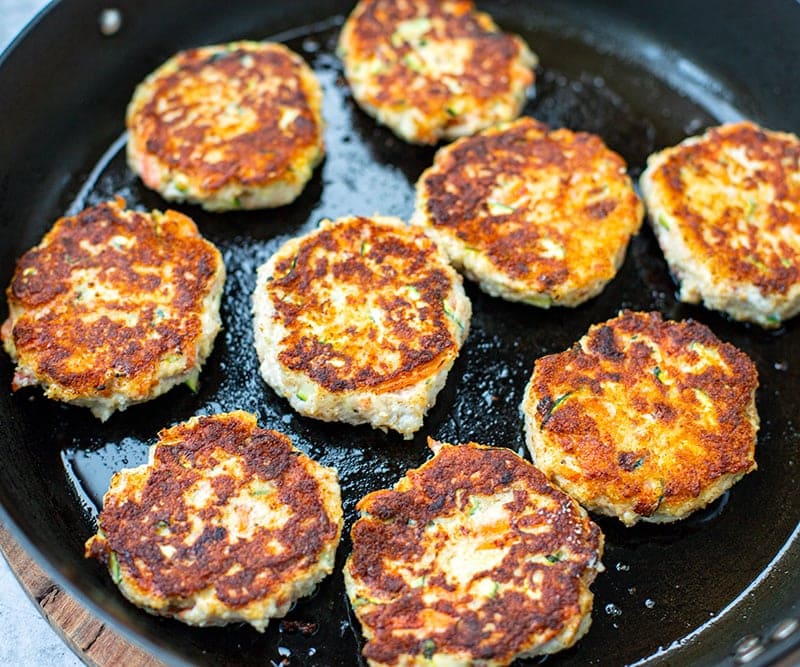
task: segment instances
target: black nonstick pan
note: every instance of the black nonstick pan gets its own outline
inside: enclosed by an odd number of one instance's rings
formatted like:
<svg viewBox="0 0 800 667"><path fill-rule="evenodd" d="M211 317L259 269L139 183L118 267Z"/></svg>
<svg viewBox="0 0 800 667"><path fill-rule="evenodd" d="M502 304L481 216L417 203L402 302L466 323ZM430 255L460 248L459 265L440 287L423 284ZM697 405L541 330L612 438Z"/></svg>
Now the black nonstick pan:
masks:
<svg viewBox="0 0 800 667"><path fill-rule="evenodd" d="M57 217L121 193L136 208L164 208L168 205L131 175L124 162L124 109L136 83L178 49L242 38L277 38L307 57L324 84L328 156L295 204L271 211L217 215L179 206L223 252L229 275L223 301L223 328L195 395L183 386L99 424L86 410L52 403L33 390L10 393L12 366L5 354L0 361L0 517L58 582L119 630L167 662L230 665L360 665L361 632L347 607L340 568L351 548L346 535L339 549L336 572L262 635L246 627L197 629L148 615L125 602L101 567L83 558L83 546L112 472L144 461L159 429L195 415L240 408L258 413L261 425L286 431L303 451L340 471L348 532L357 502L368 491L392 485L404 471L427 460L426 435L450 442L474 441L524 450L518 405L536 357L568 348L591 324L613 317L620 308L655 309L674 319L695 318L751 355L760 373L758 469L706 510L676 525L624 527L612 520L598 520L607 538L604 573L596 580L593 627L577 647L543 661L551 665L623 665L796 664L800 655L800 503L800 394L800 317L772 333L676 301L674 286L649 228L633 240L621 272L600 296L576 309L541 310L488 297L468 284L475 314L469 339L422 431L410 442L362 427L328 424L299 417L260 380L252 339L249 304L257 267L288 237L313 228L321 218L353 213L411 215L415 179L432 160L433 149L407 146L355 108L332 50L350 2L232 0L228 2L119 1L122 25L113 35L103 35L97 25L106 4L97 0L68 0L52 5L0 61L0 284L8 284L17 257L37 242ZM596 132L627 159L632 176L638 177L648 153L717 123L747 117L773 129L800 132L800 4L792 0L763 2L679 1L502 0L478 3L505 28L523 34L541 59L536 89L524 112L553 125Z"/></svg>

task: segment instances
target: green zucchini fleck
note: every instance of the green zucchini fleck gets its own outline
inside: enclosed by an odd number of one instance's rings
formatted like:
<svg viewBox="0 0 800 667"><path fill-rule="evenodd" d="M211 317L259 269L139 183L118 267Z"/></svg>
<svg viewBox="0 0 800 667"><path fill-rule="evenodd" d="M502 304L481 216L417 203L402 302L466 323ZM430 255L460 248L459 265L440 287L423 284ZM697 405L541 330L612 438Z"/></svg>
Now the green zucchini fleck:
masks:
<svg viewBox="0 0 800 667"><path fill-rule="evenodd" d="M196 374L189 377L185 382L185 384L189 389L193 393L197 393L199 389L199 378Z"/></svg>
<svg viewBox="0 0 800 667"><path fill-rule="evenodd" d="M505 204L504 203L491 200L487 200L487 207L490 214L494 216L501 215L507 215L513 213L515 210L515 208Z"/></svg>
<svg viewBox="0 0 800 667"><path fill-rule="evenodd" d="M552 298L548 295L540 295L536 296L527 297L522 301L526 304L545 309L547 309L551 307L553 303Z"/></svg>
<svg viewBox="0 0 800 667"><path fill-rule="evenodd" d="M122 578L120 567L117 556L115 552L111 551L109 555L108 562L109 571L113 582L116 584L119 584Z"/></svg>
<svg viewBox="0 0 800 667"><path fill-rule="evenodd" d="M422 64L418 60L417 58L413 57L411 53L406 53L402 60L405 65L414 72L421 73L423 70Z"/></svg>
<svg viewBox="0 0 800 667"><path fill-rule="evenodd" d="M760 270L766 272L769 270L766 264L757 257L755 255L749 254L747 257L748 260Z"/></svg>
<svg viewBox="0 0 800 667"><path fill-rule="evenodd" d="M670 229L669 223L668 223L666 218L663 214L659 214L657 218L657 221L660 226L666 230Z"/></svg>
<svg viewBox="0 0 800 667"><path fill-rule="evenodd" d="M298 259L298 254L295 254L292 260L289 268L283 276L283 278L286 278L292 274L292 273L295 269Z"/></svg>
<svg viewBox="0 0 800 667"><path fill-rule="evenodd" d="M436 650L436 646L435 642L431 639L426 639L422 645L422 653L425 659L430 660L433 656Z"/></svg>
<svg viewBox="0 0 800 667"><path fill-rule="evenodd" d="M554 413L574 392L570 391L563 394L556 399L547 411L541 423L542 428L548 422Z"/></svg>
<svg viewBox="0 0 800 667"><path fill-rule="evenodd" d="M652 513L655 513L659 509L665 497L665 484L663 480L659 480L660 488L660 494L655 508Z"/></svg>
<svg viewBox="0 0 800 667"><path fill-rule="evenodd" d="M461 330L465 329L463 323L458 319L453 311L449 307L444 299L442 299L443 310L449 319L451 319Z"/></svg>

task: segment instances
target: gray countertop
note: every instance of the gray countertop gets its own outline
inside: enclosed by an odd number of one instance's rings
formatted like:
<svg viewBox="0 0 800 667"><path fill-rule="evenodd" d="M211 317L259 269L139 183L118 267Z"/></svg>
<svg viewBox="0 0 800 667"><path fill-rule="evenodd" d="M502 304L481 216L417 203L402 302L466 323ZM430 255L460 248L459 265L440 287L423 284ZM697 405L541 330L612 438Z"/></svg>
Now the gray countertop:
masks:
<svg viewBox="0 0 800 667"><path fill-rule="evenodd" d="M13 665L17 667L35 667L46 665L77 667L83 664L53 630L21 587L4 559L0 558L0 665ZM0 0L0 51L3 51L20 30L47 4L47 0Z"/></svg>

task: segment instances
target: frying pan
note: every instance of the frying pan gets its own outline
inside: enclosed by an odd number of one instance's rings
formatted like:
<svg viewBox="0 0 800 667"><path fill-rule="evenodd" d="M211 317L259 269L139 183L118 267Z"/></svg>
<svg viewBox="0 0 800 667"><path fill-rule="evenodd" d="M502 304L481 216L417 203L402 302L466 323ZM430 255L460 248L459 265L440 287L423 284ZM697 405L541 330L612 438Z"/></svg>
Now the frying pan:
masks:
<svg viewBox="0 0 800 667"><path fill-rule="evenodd" d="M57 217L121 193L136 208L164 208L167 204L133 177L124 164L124 108L137 82L178 49L241 38L277 37L308 58L324 84L328 156L296 204L271 211L212 215L190 206L180 207L223 252L229 273L222 309L224 325L195 395L183 387L99 424L86 410L48 402L37 390L10 393L12 363L3 355L0 368L0 518L56 581L125 635L169 663L359 665L362 637L346 602L340 568L351 548L347 535L339 548L336 572L262 635L244 627L197 629L141 612L123 599L100 566L83 558L83 542L94 530L93 519L113 470L142 463L159 429L195 415L239 408L257 412L261 425L286 431L303 451L340 472L348 532L356 503L366 492L392 485L406 470L427 460L426 435L450 442L476 441L524 451L518 405L536 357L568 348L592 324L613 317L621 307L658 310L673 319L695 318L753 357L762 380L757 399L762 424L757 451L758 469L710 507L677 525L623 527L613 520L597 519L607 536L606 571L596 579L592 630L576 647L545 660L553 665L796 663L800 638L793 620L800 616L800 494L798 490L800 407L796 389L800 368L800 320L771 333L676 301L675 287L648 228L632 241L622 271L600 296L575 309L541 310L488 297L468 284L475 314L469 339L422 431L410 442L362 427L328 424L299 417L259 379L248 306L257 268L285 238L310 230L322 217L379 212L408 218L413 204L413 182L433 158L433 149L405 145L354 107L332 49L349 3L313 0L273 3L252 0L176 2L150 0L118 2L124 23L113 36L98 31L99 0L70 0L52 5L0 61L0 283L8 284L17 257L37 242ZM790 0L753 3L725 1L541 0L534 2L479 2L505 28L523 34L542 60L535 92L524 111L552 125L597 132L628 161L632 176L639 176L648 153L716 123L747 117L773 129L800 131L800 4Z"/></svg>

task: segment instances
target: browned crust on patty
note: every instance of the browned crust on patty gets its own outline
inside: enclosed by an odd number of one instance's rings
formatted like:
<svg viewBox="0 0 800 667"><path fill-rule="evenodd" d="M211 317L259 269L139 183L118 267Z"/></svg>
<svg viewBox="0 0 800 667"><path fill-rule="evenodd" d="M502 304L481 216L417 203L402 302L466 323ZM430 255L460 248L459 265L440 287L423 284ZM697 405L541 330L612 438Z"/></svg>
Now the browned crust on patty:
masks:
<svg viewBox="0 0 800 667"><path fill-rule="evenodd" d="M295 181L291 174L293 162L303 158L308 149L321 143L322 129L318 112L311 102L319 97L318 85L310 86L309 78L299 75L298 69L307 67L302 58L280 44L235 42L228 45L191 49L177 54L145 82L149 89L147 102L133 104L128 110L127 125L135 140L143 144L144 152L155 156L171 168L188 174L207 191L216 191L232 183L258 187L282 180ZM239 111L252 119L242 126L234 125L233 134L216 122L227 104L234 104ZM283 107L294 109L299 113L287 127L281 128L281 111ZM251 59L252 65L244 66L243 59Z"/></svg>
<svg viewBox="0 0 800 667"><path fill-rule="evenodd" d="M506 71L510 62L518 56L519 48L517 41L510 35L498 32L486 14L475 13L474 2L466 1L445 3L431 0L416 0L412 2L399 2L395 0L362 0L359 4L360 11L353 25L353 36L359 52L369 53L383 49L393 49L399 62L413 49L406 41L392 43L391 38L396 26L403 21L425 15L433 20L431 37L438 40L468 38L475 44L472 56L459 79L460 84L477 97L489 98L506 91L507 84L498 73ZM400 65L389 73L378 75L378 80L386 84L374 97L378 103L392 102L399 91L404 91L404 97L411 105L433 113L451 96L446 87L436 79L427 77L426 86L420 86L419 79L422 75L406 65Z"/></svg>
<svg viewBox="0 0 800 667"><path fill-rule="evenodd" d="M548 475L582 486L580 500L590 508L597 497L625 507L631 504L636 514L643 517L674 512L677 519L708 487L724 476L737 476L755 469L754 451L758 421L754 406L754 394L759 382L753 361L734 346L719 340L706 326L691 320L680 322L664 321L659 313L623 312L616 318L591 327L586 337L567 351L537 359L526 400L533 400L528 417L534 421L544 440L543 449L556 448L547 458L563 458L558 466L544 468Z"/></svg>
<svg viewBox="0 0 800 667"><path fill-rule="evenodd" d="M197 344L202 332L201 311L223 263L216 248L200 236L192 219L174 211L145 213L125 210L125 200L119 198L87 209L74 216L60 218L39 245L21 256L6 295L13 315L3 326L4 343L12 343L17 362L46 386L57 385L65 401L74 398L108 397L122 390L133 400L146 396L159 381L159 366L169 354L183 359L185 372L197 366ZM111 300L97 298L102 307L99 318L94 306L82 302L84 290L91 290L98 284L117 293ZM169 294L170 314L165 314L149 296ZM30 384L30 377L15 377L13 389ZM123 242L134 238L136 243L129 248ZM163 267L170 267L169 275L163 275Z"/></svg>
<svg viewBox="0 0 800 667"><path fill-rule="evenodd" d="M277 358L287 369L303 373L330 392L343 392L368 389L377 392L393 391L413 384L456 357L459 347L451 331L445 301L452 290L452 279L440 265L436 245L417 230L380 224L368 218L358 217L334 224L303 239L295 255L280 257L267 287L278 317L287 331ZM354 309L363 305L368 294L377 293L377 304L385 313L388 330L379 341L377 328L350 321L344 311L338 311L336 323L330 319L330 293L347 289L346 304ZM320 340L315 334L314 322L319 324L336 344Z"/></svg>
<svg viewBox="0 0 800 667"><path fill-rule="evenodd" d="M422 175L418 184L418 205L424 214L425 224L441 234L446 234L461 246L461 254L478 253L485 257L496 274L502 275L514 292L526 291L535 300L549 297L554 303L584 301L615 275L631 235L639 231L644 209L633 189L623 159L605 146L600 136L563 129L553 130L528 116L460 140L438 152L433 166Z"/></svg>
<svg viewBox="0 0 800 667"><path fill-rule="evenodd" d="M444 128L429 128L418 140L427 143L435 143L439 131L459 122L451 106L454 99L469 99L478 104L509 96L509 80L513 78L521 91L534 82L533 70L520 66L521 53L528 50L519 37L501 32L488 14L476 11L474 3L468 0L361 0L345 24L340 48L345 48L345 62L367 61L377 55L383 64L382 71L376 72L365 102L372 107L414 108L429 120L449 113L451 118L443 120ZM431 27L424 37L431 42L458 40L469 45L470 53L457 75L423 71L417 61L416 46L403 39L398 39L397 28L402 22L421 18L430 19ZM448 86L448 77L454 81Z"/></svg>
<svg viewBox="0 0 800 667"><path fill-rule="evenodd" d="M713 279L755 285L762 294L785 295L800 281L800 266L795 259L800 248L796 239L800 232L800 143L795 135L764 130L750 121L713 128L698 141L690 141L668 150L666 158L651 175L653 186L658 188L658 208L670 217L652 224L679 225L684 242L696 260L708 266ZM733 152L744 151L744 159L756 165L750 167L735 158ZM789 239L782 234L790 231Z"/></svg>
<svg viewBox="0 0 800 667"><path fill-rule="evenodd" d="M492 659L494 664L506 664L519 654L531 650L531 636L539 646L562 632L565 623L586 613L581 598L592 581L602 553L603 535L571 498L550 484L541 472L507 449L468 444L456 446L444 444L434 458L412 471L392 489L370 493L356 505L362 516L352 527L353 552L346 566L354 581L367 587L375 604L354 602L361 624L370 628L371 637L363 649L366 659L382 664L397 664L399 656L431 652L472 656L475 660ZM514 495L506 507L512 520L503 530L480 535L489 547L508 547L501 564L485 572L500 586L476 608L468 606L472 598L453 599L453 592L431 605L422 598L432 588L450 588L442 571L419 562L431 537L426 532L433 522L451 515L469 513L472 499L511 491ZM412 588L386 564L397 560L415 565L415 575L426 575L424 587ZM419 627L421 617L450 619L430 628ZM417 634L403 630L414 627L428 638L421 640ZM570 557L559 561L561 550L568 552ZM532 588L537 595L524 594ZM514 590L502 591L507 584Z"/></svg>
<svg viewBox="0 0 800 667"><path fill-rule="evenodd" d="M152 467L136 497L108 496L98 520L103 539L93 538L87 545L87 555L107 564L113 552L125 576L149 594L180 601L211 587L220 601L232 608L240 608L280 591L290 573L301 573L314 565L325 544L337 540L340 528L327 514L318 483L309 468L310 460L293 447L287 435L257 427L254 417L243 418L240 413L204 417L160 431ZM289 519L280 527L258 527L250 539L230 540L226 528L213 524L224 504L261 481L277 487L277 497ZM185 503L186 494L200 479L210 479L217 501L199 510ZM209 477L208 473L232 457L244 467L244 477L220 474ZM193 516L205 523L202 534L188 546L186 540L193 531ZM172 547L175 553L167 559L160 548ZM275 550L276 541L283 549Z"/></svg>

